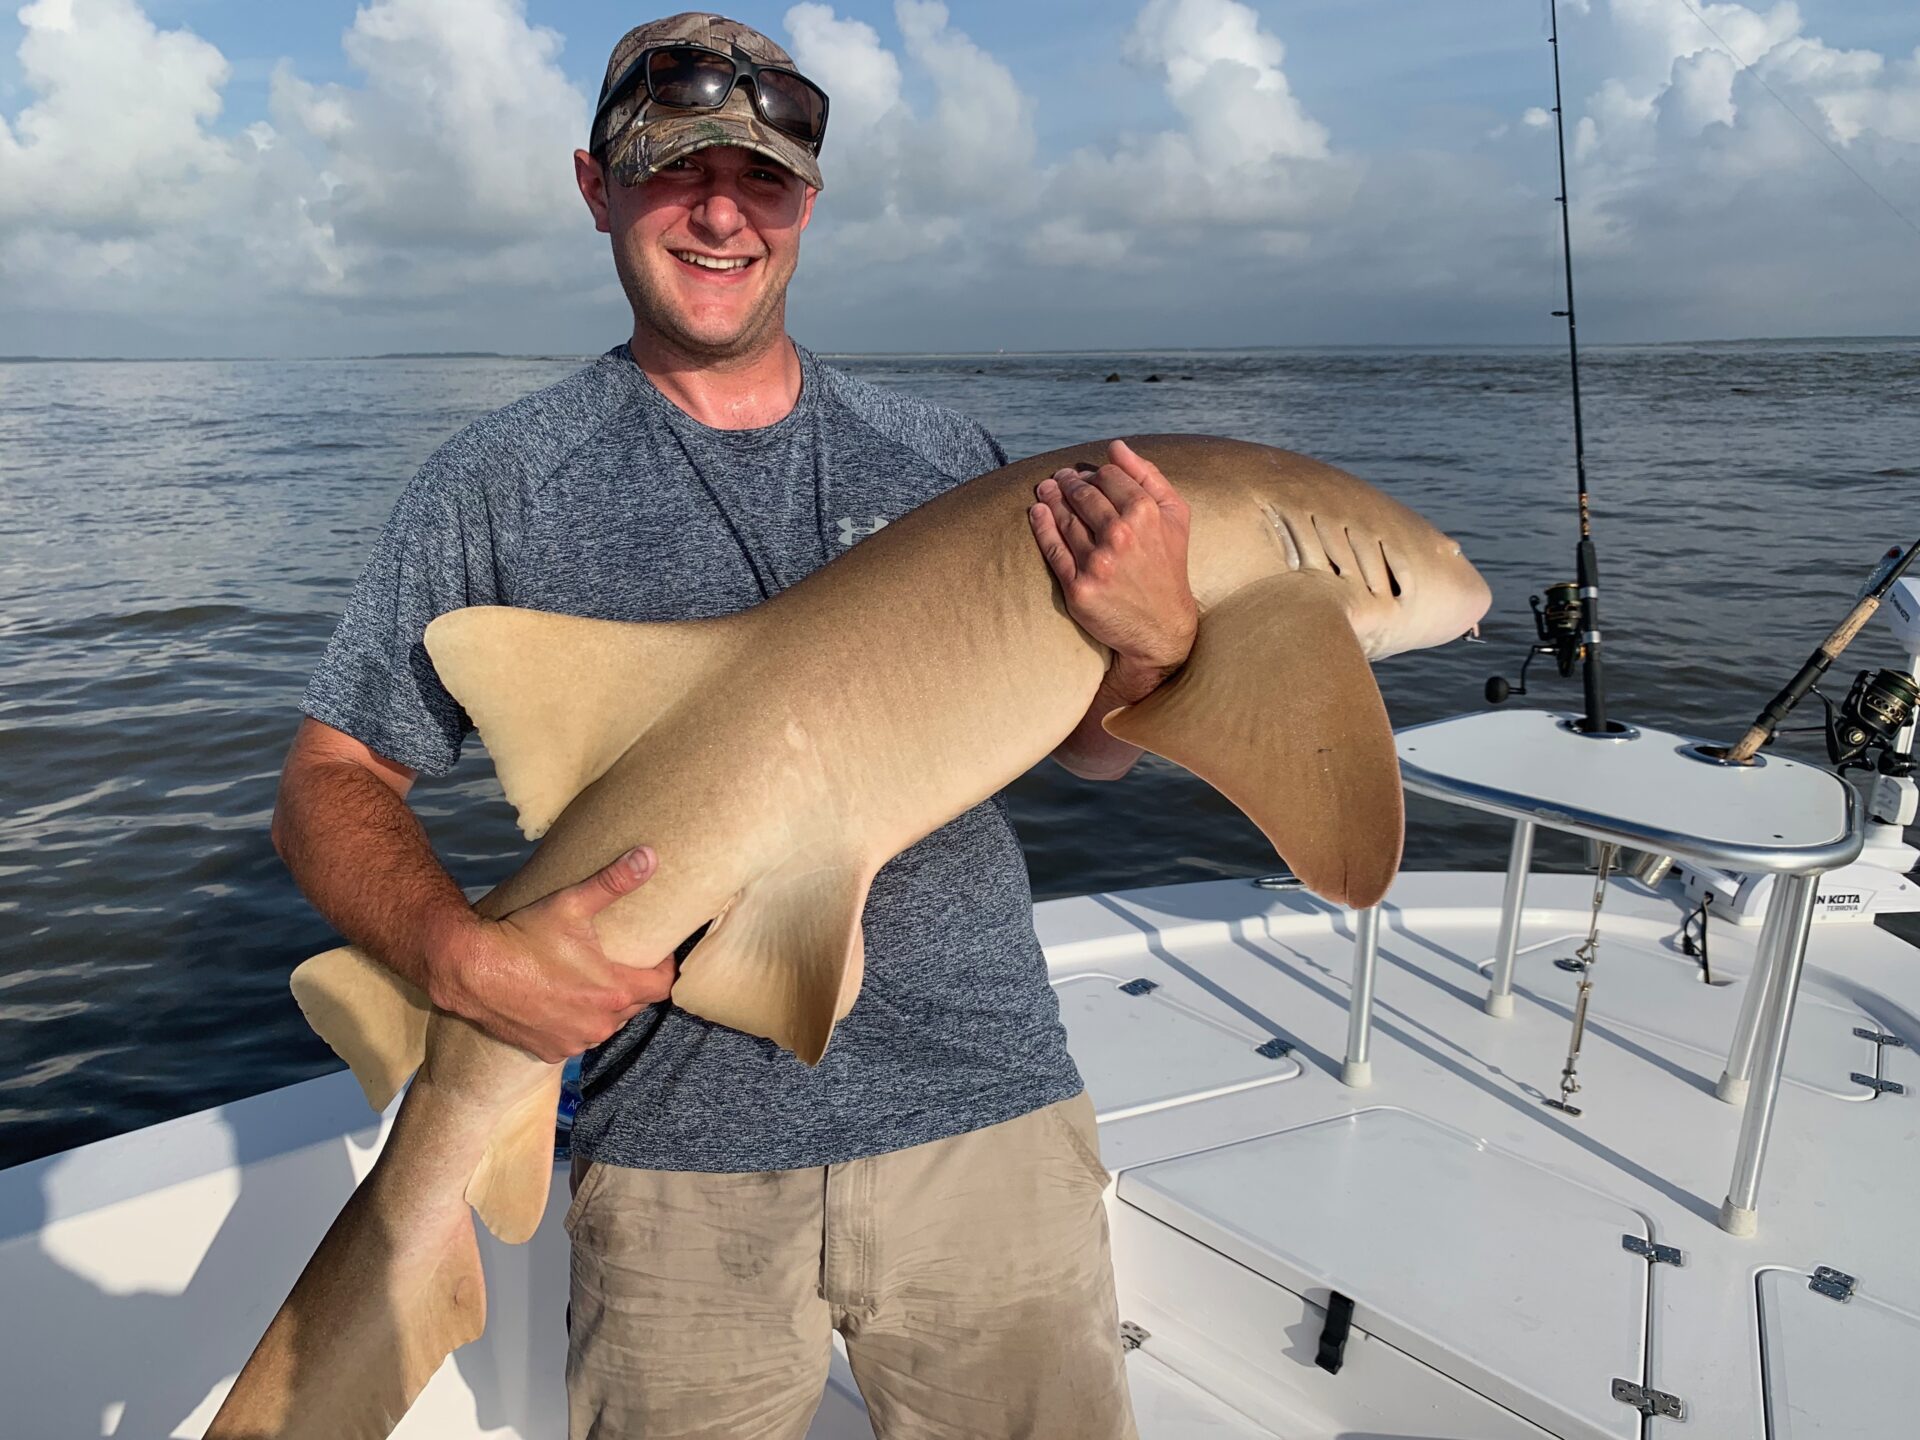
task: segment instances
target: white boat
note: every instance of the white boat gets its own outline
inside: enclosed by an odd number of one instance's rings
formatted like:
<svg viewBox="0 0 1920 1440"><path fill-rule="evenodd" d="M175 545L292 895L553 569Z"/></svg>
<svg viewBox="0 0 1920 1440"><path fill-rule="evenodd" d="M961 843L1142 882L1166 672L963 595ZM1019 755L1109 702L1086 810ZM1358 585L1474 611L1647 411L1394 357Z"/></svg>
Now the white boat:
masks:
<svg viewBox="0 0 1920 1440"><path fill-rule="evenodd" d="M1911 1232L1920 1184L1920 953L1813 878L1779 883L1766 926L1753 903L1712 923L1708 965L1685 951L1682 932L1703 886L1739 884L1706 866L1606 884L1575 1115L1555 1108L1579 976L1558 966L1588 934L1594 878L1526 874L1527 842L1508 873L1406 872L1376 912L1344 913L1291 886L1234 879L1042 902L1034 914L1077 1058L1099 1110L1124 1345L1140 1430L1147 1439L1575 1438L1920 1436L1920 1251ZM383 1137L345 1072L0 1171L1 1433L13 1440L197 1435ZM1628 742L1578 736L1543 711L1498 711L1401 732L1408 787L1515 816L1517 843L1541 824L1626 842L1666 831L1677 852L1781 868L1844 865L1869 829L1883 873L1911 865L1895 822L1867 823L1849 788L1826 771L1780 759L1733 774L1650 727ZM562 1171L544 1225L527 1247L482 1241L490 1295L486 1336L450 1359L395 1433L418 1440L562 1436L567 1268ZM850 1372L839 1357L812 1432L820 1440L870 1434ZM1905 903L1913 886L1897 877L1879 900Z"/></svg>

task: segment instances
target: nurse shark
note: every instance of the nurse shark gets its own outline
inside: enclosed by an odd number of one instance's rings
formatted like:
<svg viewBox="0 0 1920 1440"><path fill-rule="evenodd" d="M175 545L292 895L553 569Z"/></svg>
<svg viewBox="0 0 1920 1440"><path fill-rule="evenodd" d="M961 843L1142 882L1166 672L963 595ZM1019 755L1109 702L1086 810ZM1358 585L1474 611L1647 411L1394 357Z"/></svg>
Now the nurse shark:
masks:
<svg viewBox="0 0 1920 1440"><path fill-rule="evenodd" d="M477 725L533 853L475 908L495 919L585 878L642 842L658 854L654 876L592 922L610 958L651 966L707 923L671 994L683 1010L773 1040L813 1064L856 999L862 978L861 910L874 874L891 857L1003 787L1051 753L1088 711L1110 655L1073 622L1026 518L1037 482L1064 467L1102 464L1107 448L1089 443L1026 459L941 493L762 605L725 618L665 623L609 622L492 606L453 611L429 625L425 645L440 677ZM1410 509L1340 469L1275 448L1207 436L1145 435L1127 441L1174 485L1190 508L1189 578L1201 618L1189 660L1146 700L1103 717L1108 732L1187 767L1243 810L1308 888L1336 904L1367 907L1384 896L1401 857L1403 804L1391 728L1368 662L1457 638L1481 619L1490 591L1456 544ZM292 988L311 1025L347 1061L376 1109L413 1079L380 1158L324 1238L206 1431L209 1440L269 1437L386 1437L448 1354L484 1329L484 1283L470 1207L505 1242L529 1239L547 1207L560 1068L488 1036L349 946L311 958L294 972Z"/></svg>

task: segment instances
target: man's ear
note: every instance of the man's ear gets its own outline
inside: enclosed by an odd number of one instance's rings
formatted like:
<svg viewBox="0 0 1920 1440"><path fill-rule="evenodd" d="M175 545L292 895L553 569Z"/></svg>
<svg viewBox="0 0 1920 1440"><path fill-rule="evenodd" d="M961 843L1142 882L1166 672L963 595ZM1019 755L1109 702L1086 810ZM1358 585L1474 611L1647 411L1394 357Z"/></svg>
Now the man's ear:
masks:
<svg viewBox="0 0 1920 1440"><path fill-rule="evenodd" d="M610 234L609 189L610 182L606 167L589 152L578 148L573 154L576 182L583 199L594 218L597 231Z"/></svg>
<svg viewBox="0 0 1920 1440"><path fill-rule="evenodd" d="M806 186L798 228L803 231L809 223L813 210L814 202L819 192L815 187Z"/></svg>

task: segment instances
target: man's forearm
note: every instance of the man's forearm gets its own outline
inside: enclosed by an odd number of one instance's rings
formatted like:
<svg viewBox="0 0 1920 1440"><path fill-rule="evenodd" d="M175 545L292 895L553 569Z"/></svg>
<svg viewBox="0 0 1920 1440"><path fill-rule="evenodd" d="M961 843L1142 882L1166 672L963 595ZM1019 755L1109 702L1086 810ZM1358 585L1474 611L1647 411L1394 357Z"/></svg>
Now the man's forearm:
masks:
<svg viewBox="0 0 1920 1440"><path fill-rule="evenodd" d="M1088 780L1112 780L1126 776L1143 750L1106 732L1101 723L1104 716L1115 709L1140 702L1174 672L1161 667L1136 668L1117 658L1106 674L1088 710L1074 730L1053 752L1053 758L1074 775Z"/></svg>
<svg viewBox="0 0 1920 1440"><path fill-rule="evenodd" d="M431 960L474 915L461 890L436 857L423 827L404 797L365 768L347 761L314 761L289 770L283 778L273 826L273 842L306 898L341 934L429 996L436 990Z"/></svg>

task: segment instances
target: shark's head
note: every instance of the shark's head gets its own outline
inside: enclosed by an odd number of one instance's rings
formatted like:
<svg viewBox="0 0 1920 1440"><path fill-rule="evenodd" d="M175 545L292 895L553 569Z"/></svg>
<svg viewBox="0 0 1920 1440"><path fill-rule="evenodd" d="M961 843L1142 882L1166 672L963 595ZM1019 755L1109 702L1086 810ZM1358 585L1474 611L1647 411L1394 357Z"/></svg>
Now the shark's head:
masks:
<svg viewBox="0 0 1920 1440"><path fill-rule="evenodd" d="M1418 559L1408 567L1411 573L1401 581L1402 594L1394 598L1393 613L1384 619L1381 648L1374 652L1376 657L1440 645L1477 633L1479 623L1491 604L1491 589L1456 540L1421 521L1421 534L1407 539Z"/></svg>
<svg viewBox="0 0 1920 1440"><path fill-rule="evenodd" d="M1355 631L1370 660L1443 644L1473 632L1492 601L1489 587L1455 541L1410 509L1344 472L1312 462L1288 467L1282 482L1258 502L1279 544L1287 569L1319 573L1338 584Z"/></svg>

